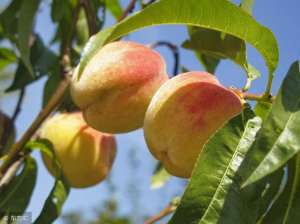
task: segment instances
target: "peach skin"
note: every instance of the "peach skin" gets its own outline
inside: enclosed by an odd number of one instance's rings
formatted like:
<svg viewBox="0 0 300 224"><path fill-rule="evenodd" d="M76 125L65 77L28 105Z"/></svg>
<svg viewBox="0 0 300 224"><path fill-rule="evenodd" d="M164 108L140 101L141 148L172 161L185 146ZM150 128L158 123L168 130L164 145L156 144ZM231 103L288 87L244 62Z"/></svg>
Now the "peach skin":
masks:
<svg viewBox="0 0 300 224"><path fill-rule="evenodd" d="M86 66L81 76L78 78L77 67L71 83L71 95L75 104L82 109L86 122L92 127L100 131L110 133L122 133L131 131L141 127L143 123L145 113L152 97L156 91L168 78L166 71L164 59L156 52L149 48L137 43L125 41L119 41L110 43L101 48Z"/></svg>
<svg viewBox="0 0 300 224"><path fill-rule="evenodd" d="M107 175L111 169L116 153L116 143L113 135L101 133L88 126L84 121L81 113L72 113L70 114L65 113L61 114L58 114L47 120L41 129L40 136L41 138L45 138L51 141L54 147L56 157L60 163L63 172L66 178L72 187L81 188L92 186L102 181ZM49 172L55 177L55 171L53 165L53 161L46 154L42 153L43 160Z"/></svg>
<svg viewBox="0 0 300 224"><path fill-rule="evenodd" d="M152 99L145 116L144 127L144 135L148 146L154 157L161 161L168 172L173 175L180 177L186 178L190 177L196 159L203 146L212 135L228 120L239 114L242 110L242 102L238 95L229 89L222 86L218 81L215 76L205 72L188 72L177 76L171 79L161 86Z"/></svg>

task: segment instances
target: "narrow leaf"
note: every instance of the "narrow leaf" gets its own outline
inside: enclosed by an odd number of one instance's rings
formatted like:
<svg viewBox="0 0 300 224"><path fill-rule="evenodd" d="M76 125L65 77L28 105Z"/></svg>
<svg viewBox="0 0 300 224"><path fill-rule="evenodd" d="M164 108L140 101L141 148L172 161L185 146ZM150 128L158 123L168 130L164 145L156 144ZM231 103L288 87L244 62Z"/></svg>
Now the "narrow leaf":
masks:
<svg viewBox="0 0 300 224"><path fill-rule="evenodd" d="M225 35L218 31L211 30L195 27L189 29L190 39L184 42L182 46L187 49L194 50L202 54L207 55L213 56L216 58L223 59L228 58L232 60L246 70L247 70L246 51L246 47L244 42L240 39L230 35Z"/></svg>
<svg viewBox="0 0 300 224"><path fill-rule="evenodd" d="M64 178L59 178L61 179L56 179L55 184L48 197L39 216L38 217L35 221L34 224L51 224L58 218L61 213L62 207L68 196L70 189L69 185L67 183Z"/></svg>
<svg viewBox="0 0 300 224"><path fill-rule="evenodd" d="M244 186L248 185L266 176L281 167L300 150L299 146L300 144L300 125L299 127L300 119L300 78L299 63L295 61L290 68L286 77L285 78L270 112L255 142L251 148L248 159L241 168L245 170L246 173Z"/></svg>
<svg viewBox="0 0 300 224"><path fill-rule="evenodd" d="M212 137L204 147L198 157L198 160L194 168L191 179L186 189L181 202L169 224L174 224L219 223L252 223L256 219L257 207L256 201L253 197L259 198L257 194L251 195L255 190L244 192L240 189L239 182L239 175L237 175L238 168L255 138L257 132L261 125L261 119L257 117L250 119L253 115L248 108L245 112L231 120Z"/></svg>
<svg viewBox="0 0 300 224"><path fill-rule="evenodd" d="M300 204L300 155L298 154L289 162L288 167L288 172L287 183L284 189L267 214L261 223L284 224L292 224L297 223L300 218L300 212L299 214Z"/></svg>
<svg viewBox="0 0 300 224"><path fill-rule="evenodd" d="M13 51L7 48L0 48L0 70L3 69L10 64L16 61L16 56Z"/></svg>
<svg viewBox="0 0 300 224"><path fill-rule="evenodd" d="M25 210L28 205L33 191L35 186L37 175L37 165L35 161L32 157L27 157L25 160L23 169L20 174L15 177L9 185L4 188L0 195L0 211L7 213L8 212L22 214Z"/></svg>
<svg viewBox="0 0 300 224"><path fill-rule="evenodd" d="M242 0L240 6L241 8L247 12L247 13L252 14L253 4L254 4L254 0Z"/></svg>
<svg viewBox="0 0 300 224"><path fill-rule="evenodd" d="M34 22L34 18L40 3L40 0L27 0L22 2L18 23L18 47L20 51L21 57L24 64L28 70L30 75L34 76L33 70L30 61L30 49L29 47L30 37L32 33L33 24Z"/></svg>
<svg viewBox="0 0 300 224"><path fill-rule="evenodd" d="M32 77L23 62L24 61L19 61L19 63L16 71L14 80L10 87L6 90L7 92L14 91L23 87L37 80L42 77L42 76L52 72L53 71L59 66L59 60L57 55L51 50L46 47L41 39L37 35L33 45L31 49L30 61L33 67L34 71L36 75L35 77Z"/></svg>
<svg viewBox="0 0 300 224"><path fill-rule="evenodd" d="M106 7L117 20L120 18L123 12L122 8L119 2L119 0L105 0Z"/></svg>
<svg viewBox="0 0 300 224"><path fill-rule="evenodd" d="M251 16L232 3L226 0L187 0L183 1L171 0L161 0L149 6L143 10L131 16L114 26L104 30L92 37L86 46L80 65L78 77L79 78L84 68L92 56L107 42L115 40L124 35L145 27L163 24L182 24L216 30L229 34L250 43L262 54L271 74L276 69L278 62L278 46L273 34L270 30L256 22Z"/></svg>

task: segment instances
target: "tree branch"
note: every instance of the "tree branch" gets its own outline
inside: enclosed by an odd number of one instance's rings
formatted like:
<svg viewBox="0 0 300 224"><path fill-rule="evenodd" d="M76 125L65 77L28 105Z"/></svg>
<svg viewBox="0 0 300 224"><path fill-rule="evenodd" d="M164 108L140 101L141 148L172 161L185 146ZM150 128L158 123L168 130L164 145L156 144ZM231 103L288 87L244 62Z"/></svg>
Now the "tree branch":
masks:
<svg viewBox="0 0 300 224"><path fill-rule="evenodd" d="M97 24L97 17L91 5L90 0L81 0L80 2L83 7L84 8L88 23L89 28L89 32L90 36L94 35L98 31Z"/></svg>
<svg viewBox="0 0 300 224"><path fill-rule="evenodd" d="M169 48L172 52L174 59L173 76L176 76L178 74L179 70L179 65L180 57L178 47L174 44L171 43L167 41L159 41L150 45L150 48L155 48L161 46L165 46Z"/></svg>
<svg viewBox="0 0 300 224"><path fill-rule="evenodd" d="M174 205L171 205L171 204L166 207L160 212L156 215L150 218L143 223L145 224L152 224L156 222L175 211L176 207L172 206Z"/></svg>
<svg viewBox="0 0 300 224"><path fill-rule="evenodd" d="M126 18L130 12L131 13L133 11L137 0L131 0L127 7L120 18L118 19L118 23L119 22Z"/></svg>
<svg viewBox="0 0 300 224"><path fill-rule="evenodd" d="M40 112L34 121L18 142L13 145L0 167L0 178L4 177L3 176L3 175L13 162L17 159L20 152L21 152L25 145L30 139L34 134L39 127L52 111L57 107L61 100L68 86L70 81L66 78L67 79L62 80L55 92L55 93L49 101L45 108Z"/></svg>

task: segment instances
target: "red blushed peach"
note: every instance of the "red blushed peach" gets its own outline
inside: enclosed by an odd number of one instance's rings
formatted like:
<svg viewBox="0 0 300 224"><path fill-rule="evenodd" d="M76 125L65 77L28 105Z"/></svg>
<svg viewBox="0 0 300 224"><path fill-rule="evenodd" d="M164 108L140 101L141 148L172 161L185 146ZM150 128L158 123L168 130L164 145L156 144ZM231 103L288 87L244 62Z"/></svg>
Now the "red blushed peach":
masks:
<svg viewBox="0 0 300 224"><path fill-rule="evenodd" d="M74 101L82 110L86 121L89 125L98 130L109 133L119 133L131 131L141 127L143 123L145 112L151 99L155 92L168 78L163 58L156 52L149 48L137 43L124 41L109 43L99 50L97 54L93 57L85 68L81 76L78 77L77 69L71 83L71 95Z"/></svg>
<svg viewBox="0 0 300 224"><path fill-rule="evenodd" d="M168 172L179 177L190 177L196 159L203 146L212 135L227 121L242 111L242 103L240 98L232 91L222 86L214 76L205 72L189 72L177 76L166 82L154 95L146 113L144 124L144 133L147 144L151 152L156 158L162 162Z"/></svg>
<svg viewBox="0 0 300 224"><path fill-rule="evenodd" d="M55 154L61 165L62 170L66 178L72 187L81 188L88 187L97 184L105 178L111 169L116 153L116 143L113 135L101 133L88 126L84 121L81 113L75 113L69 114L65 113L56 115L49 119L41 128L40 137L45 138L51 141L54 147ZM55 169L53 166L53 162L46 154L42 154L42 157L45 164L50 173L55 176Z"/></svg>

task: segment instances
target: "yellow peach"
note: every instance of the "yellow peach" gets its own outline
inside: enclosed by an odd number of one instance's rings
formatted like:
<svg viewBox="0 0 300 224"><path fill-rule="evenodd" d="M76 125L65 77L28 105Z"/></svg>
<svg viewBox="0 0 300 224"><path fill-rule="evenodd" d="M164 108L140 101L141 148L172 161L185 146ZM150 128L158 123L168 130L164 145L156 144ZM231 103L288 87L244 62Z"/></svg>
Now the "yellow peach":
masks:
<svg viewBox="0 0 300 224"><path fill-rule="evenodd" d="M162 162L167 171L173 175L186 178L190 177L193 167L198 155L206 142L224 123L242 111L242 102L238 95L229 89L223 87L213 75L205 72L188 72L177 76L171 79L161 86L153 97L145 115L144 128L144 135L148 146L151 152L156 158Z"/></svg>
<svg viewBox="0 0 300 224"><path fill-rule="evenodd" d="M75 71L71 84L71 95L75 104L82 109L86 122L92 127L100 131L111 133L121 133L131 131L141 127L143 123L145 112L151 99L155 92L168 78L163 58L156 52L149 48L137 43L126 41L119 41L110 43L101 48L86 66L80 77L78 75L78 67Z"/></svg>
<svg viewBox="0 0 300 224"><path fill-rule="evenodd" d="M103 180L108 174L111 169L116 153L116 143L113 135L101 133L88 126L84 121L81 113L62 113L54 116L45 122L40 131L40 137L45 138L52 142L55 154L57 159L61 165L62 170L66 178L72 187L81 188L88 187L96 184ZM55 168L51 159L46 154L42 153L43 160L49 172L55 176Z"/></svg>

